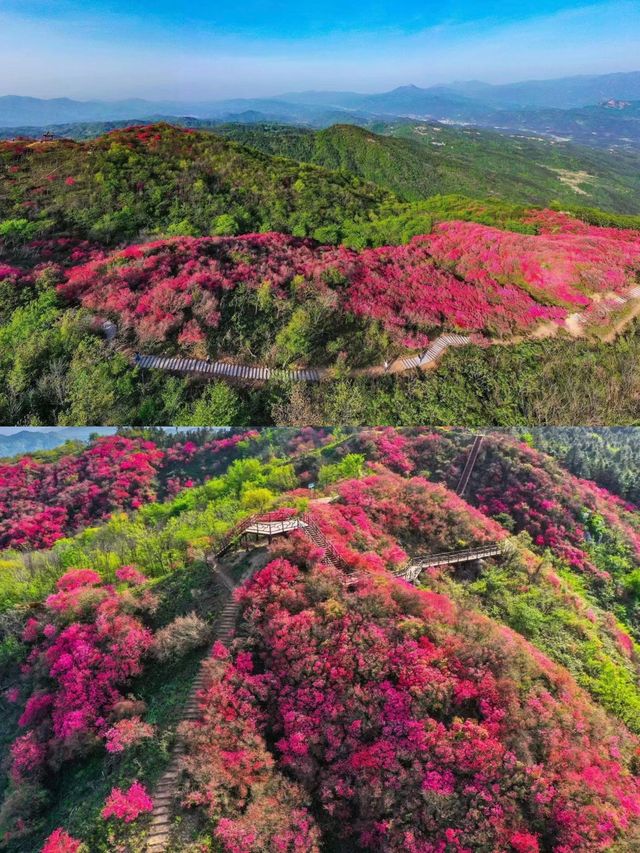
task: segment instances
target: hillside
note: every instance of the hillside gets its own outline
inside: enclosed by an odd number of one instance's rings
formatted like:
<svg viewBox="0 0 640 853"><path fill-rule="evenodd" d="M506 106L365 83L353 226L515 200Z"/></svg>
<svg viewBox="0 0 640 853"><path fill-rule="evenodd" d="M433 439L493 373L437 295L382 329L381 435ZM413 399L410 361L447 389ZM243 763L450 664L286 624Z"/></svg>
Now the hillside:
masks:
<svg viewBox="0 0 640 853"><path fill-rule="evenodd" d="M456 193L476 198L492 197L523 204L557 204L593 206L619 213L640 213L640 157L636 154L610 154L585 148L533 139L524 135L502 134L470 128L455 128L438 124L410 123L393 124L373 123L375 132L349 125L338 125L319 131L273 125L224 125L215 129L217 133L270 154L289 157L335 170L340 169L390 189L404 200L414 201L435 195Z"/></svg>
<svg viewBox="0 0 640 853"><path fill-rule="evenodd" d="M474 197L495 197L518 203L595 206L615 212L638 213L638 154L632 150L611 152L593 150L593 129L586 109L571 120L584 136L574 145L560 139L563 135L573 139L576 131L559 125L555 141L535 137L535 133L546 135L553 123L551 115L540 125L519 133L506 129L501 133L475 128L457 128L447 124L367 119L349 116L349 124L335 124L319 132L301 126L267 123L259 113L249 113L228 123L185 118L171 120L174 124L200 131L208 131L267 153L354 174L391 190L404 200L424 199L436 194L464 194ZM20 136L39 138L46 132L58 137L84 141L128 127L126 122L53 125L49 128L27 127L0 132L0 139ZM593 107L593 117L604 111L603 121L630 119L632 110L619 111ZM333 120L344 121L344 117L335 116Z"/></svg>
<svg viewBox="0 0 640 853"><path fill-rule="evenodd" d="M566 203L563 214L496 198L480 201L458 195L436 195L412 204L356 175L269 155L212 134L156 125L115 131L92 141L23 141L1 143L0 254L0 420L8 424L124 424L375 423L575 423L638 422L638 237L640 217ZM385 145L406 146L406 140L375 136ZM197 359L165 371L172 359ZM139 354L161 360L142 364ZM298 133L296 143L317 138ZM250 382L236 383L238 369ZM429 147L412 141L412 150Z"/></svg>
<svg viewBox="0 0 640 853"><path fill-rule="evenodd" d="M32 468L28 457L0 469L0 477L40 483L37 508L25 501L3 508L4 522L27 538L4 543L0 589L0 672L4 798L0 818L7 853L125 850L142 853L150 838L158 850L272 851L419 851L436 841L463 850L508 850L513 853L634 851L640 838L638 592L640 516L637 509L569 471L514 436L492 432L484 437L464 493L457 486L475 436L462 430L370 430L347 432L305 428L230 436L131 434L108 438ZM29 521L38 512L72 511L81 506L72 526L46 543ZM233 526L248 518L267 526L274 541ZM76 489L58 494L49 485L76 474ZM152 469L125 465L133 451ZM95 490L97 501L73 500ZM135 507L142 487L145 505Z"/></svg>
<svg viewBox="0 0 640 853"><path fill-rule="evenodd" d="M0 221L27 218L31 224L23 229L33 238L42 234L72 236L107 244L117 243L159 231L171 234L233 233L274 230L305 236L333 229L339 233L345 223L350 223L392 201L389 194L354 177L266 156L208 133L197 133L162 124L115 131L88 142L58 141L20 141L0 143L0 179L4 191L0 197ZM1 236L8 238L5 225Z"/></svg>

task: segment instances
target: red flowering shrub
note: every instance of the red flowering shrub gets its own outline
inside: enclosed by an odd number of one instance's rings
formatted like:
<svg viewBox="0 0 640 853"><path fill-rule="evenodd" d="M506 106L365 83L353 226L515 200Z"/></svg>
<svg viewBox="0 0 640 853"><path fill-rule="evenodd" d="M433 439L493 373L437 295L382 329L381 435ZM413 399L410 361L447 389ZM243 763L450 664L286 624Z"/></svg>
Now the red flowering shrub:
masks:
<svg viewBox="0 0 640 853"><path fill-rule="evenodd" d="M38 741L34 732L30 732L17 738L11 746L11 758L12 762L11 769L12 777L16 783L38 774L44 763L46 755L46 746Z"/></svg>
<svg viewBox="0 0 640 853"><path fill-rule="evenodd" d="M154 442L120 436L103 437L76 453L67 455L53 462L41 462L30 456L23 456L15 464L0 464L0 548L48 548L57 540L97 521L105 519L115 511L135 509L159 497L172 496L183 488L203 482L221 472L243 449L244 443L258 437L258 431L247 430L199 444L189 441L176 441L166 449L160 449ZM132 573L129 582L134 582Z"/></svg>
<svg viewBox="0 0 640 853"><path fill-rule="evenodd" d="M223 645L216 643L206 667L206 685L199 698L202 716L197 722L182 724L182 730L187 740L187 756L182 760L188 775L188 788L183 800L186 806L203 808L215 825L213 835L227 853L269 853L276 850L285 853L318 853L320 837L314 819L306 809L302 789L279 773L262 737L264 715L259 709L259 699L266 697L262 676L253 674L250 656L241 654L233 665Z"/></svg>
<svg viewBox="0 0 640 853"><path fill-rule="evenodd" d="M147 578L143 573L131 566L122 566L116 570L115 575L117 580L136 586L140 585L146 582Z"/></svg>
<svg viewBox="0 0 640 853"><path fill-rule="evenodd" d="M630 769L638 743L623 729L611 725L565 672L516 634L468 611L461 612L441 596L426 595L396 581L361 582L356 592L347 592L331 569L319 568L306 575L286 561L277 560L258 573L239 596L251 628L251 656L242 647L223 677L234 693L222 705L239 709L229 718L203 696L203 706L218 730L227 731L226 719L246 720L274 741L278 762L304 787L327 830L348 845L383 851L404 850L426 853L485 850L605 851L618 842L628 851L640 840L640 785ZM188 760L196 762L201 741Z"/></svg>
<svg viewBox="0 0 640 853"><path fill-rule="evenodd" d="M99 245L90 241L72 237L47 237L31 241L28 245L29 252L37 257L40 264L55 265L54 270L65 267L88 262L104 256L104 249Z"/></svg>
<svg viewBox="0 0 640 853"><path fill-rule="evenodd" d="M292 456L304 453L325 445L333 439L332 433L327 430L310 427L303 427L299 429L291 430L291 434L288 438L285 447L287 455Z"/></svg>
<svg viewBox="0 0 640 853"><path fill-rule="evenodd" d="M127 791L114 787L108 797L101 814L102 818L106 820L113 817L126 823L130 823L137 819L141 814L153 811L153 801L142 784L137 781L131 785Z"/></svg>
<svg viewBox="0 0 640 853"><path fill-rule="evenodd" d="M640 232L592 226L581 223L579 230L573 225L579 221L546 211L531 214L530 221L539 224L541 233L537 235L517 234L470 222L442 222L427 239L429 250L438 263L449 266L468 281L491 284L515 282L544 304L555 304L567 307L590 305L590 294L609 291L623 292L635 284L635 275L640 267ZM544 227L542 223L551 216L560 224L560 230Z"/></svg>
<svg viewBox="0 0 640 853"><path fill-rule="evenodd" d="M69 835L65 830L58 828L48 837L42 849L41 853L77 853L82 846L81 842Z"/></svg>

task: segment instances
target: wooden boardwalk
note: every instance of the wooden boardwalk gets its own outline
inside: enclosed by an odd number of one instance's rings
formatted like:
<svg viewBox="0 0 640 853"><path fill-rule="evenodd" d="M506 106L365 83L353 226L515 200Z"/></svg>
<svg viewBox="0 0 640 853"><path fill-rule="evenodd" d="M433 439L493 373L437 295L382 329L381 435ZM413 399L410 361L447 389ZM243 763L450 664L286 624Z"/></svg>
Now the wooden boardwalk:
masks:
<svg viewBox="0 0 640 853"><path fill-rule="evenodd" d="M444 353L448 348L453 347L465 346L471 343L471 339L466 336L451 333L439 336L429 348L421 355L405 358L401 360L402 369L407 370L418 368L423 368L436 362Z"/></svg>
<svg viewBox="0 0 640 853"><path fill-rule="evenodd" d="M640 285L636 285L623 295L617 294L608 301L615 304L613 305L596 306L589 316L585 316L585 313L576 312L570 317L577 326L585 328L588 324L594 320L603 320L614 311L622 309L627 303L640 298Z"/></svg>
<svg viewBox="0 0 640 853"><path fill-rule="evenodd" d="M250 366L227 362L149 355L135 354L134 365L144 369L153 369L182 374L200 375L207 378L219 378L247 382L263 382L273 379L294 381L317 382L331 379L332 373L330 368L274 369L262 366ZM391 364L353 370L351 375L383 375L387 373L397 373L419 368L424 369L435 363L445 352L448 348L464 346L471 343L471 338L458 334L444 334L439 337L424 353L400 359Z"/></svg>
<svg viewBox="0 0 640 853"><path fill-rule="evenodd" d="M416 582L420 575L425 569L438 566L459 564L501 555L504 551L504 544L500 542L490 544L469 549L451 552L446 552L430 555L410 565L397 574L398 576L412 583Z"/></svg>
<svg viewBox="0 0 640 853"><path fill-rule="evenodd" d="M250 366L227 362L159 356L135 354L134 365L144 369L156 369L175 373L201 375L205 377L254 382L260 382L274 379L298 381L317 382L321 381L323 371L311 368L290 370L282 369L273 369L262 366Z"/></svg>
<svg viewBox="0 0 640 853"><path fill-rule="evenodd" d="M270 521L262 522L258 520L253 522L244 529L244 533L270 537L287 533L297 529L303 529L308 527L308 523L298 517L293 518L280 521Z"/></svg>

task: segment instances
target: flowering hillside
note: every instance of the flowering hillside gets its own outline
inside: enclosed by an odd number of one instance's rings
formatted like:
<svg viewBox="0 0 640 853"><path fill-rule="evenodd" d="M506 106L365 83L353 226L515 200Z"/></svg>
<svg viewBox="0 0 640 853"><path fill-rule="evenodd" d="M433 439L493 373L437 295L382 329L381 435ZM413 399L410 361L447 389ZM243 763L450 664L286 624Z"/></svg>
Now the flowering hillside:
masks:
<svg viewBox="0 0 640 853"><path fill-rule="evenodd" d="M264 155L214 135L160 124L154 126L122 128L81 144L70 140L38 141L26 139L0 142L0 181L7 192L0 195L0 221L24 223L0 232L11 248L42 237L72 237L112 245L135 239L140 234L155 230L181 234L237 233L259 230L280 230L309 236L327 229L338 235L346 225L393 202L391 193L346 174Z"/></svg>
<svg viewBox="0 0 640 853"><path fill-rule="evenodd" d="M152 441L119 436L101 437L85 449L50 462L24 455L14 463L0 464L0 548L36 549L49 547L60 538L109 517L112 512L135 509L154 500L160 495L175 494L182 488L203 482L218 472L223 463L228 464L240 443L256 437L258 433L248 431L220 439L209 440L199 445L192 441L176 442L163 449Z"/></svg>
<svg viewBox="0 0 640 853"><path fill-rule="evenodd" d="M464 497L484 515L497 521L509 531L526 532L535 550L552 553L561 571L579 577L579 584L606 607L616 601L616 614L640 641L640 626L635 598L640 567L640 517L636 507L592 482L571 475L548 456L511 436L494 433L485 437ZM471 448L468 434L457 431L412 430L405 433L391 429L363 431L355 442L374 458L402 473L429 472L429 476L455 488Z"/></svg>
<svg viewBox="0 0 640 853"><path fill-rule="evenodd" d="M65 297L115 321L139 346L208 352L212 355L236 354L243 339L235 337L240 319L237 314L252 309L256 314L253 331L243 330L252 349L267 358L275 342L277 356L303 356L315 356L322 335L333 346L344 330L336 317L350 316L361 325L379 324L396 346L414 348L428 344L429 336L442 327L503 337L534 330L543 321L563 322L569 312L594 306L603 296L624 294L636 283L640 262L640 236L638 232L594 227L548 211L531 215L543 232L537 235L519 234L469 222L441 222L431 234L414 238L408 245L355 251L344 248L333 248L279 234L249 235L237 238L185 238L139 245L70 269L58 289Z"/></svg>
<svg viewBox="0 0 640 853"><path fill-rule="evenodd" d="M287 770L307 794L328 837L363 850L464 851L507 849L524 853L606 850L617 841L630 851L640 831L640 788L632 770L635 741L606 722L565 673L511 632L457 609L445 597L415 592L389 584L362 584L356 593L345 593L336 577L318 568L308 576L288 561L276 560L261 571L243 592L242 601L255 638L252 646L228 657L222 648L215 653L226 665L210 671L210 685L201 695L201 708L211 727L222 688L231 694L224 704L229 710L211 729L194 724L186 730L194 751L185 761L192 785L185 803L210 807L212 816L219 814L219 798L232 789L223 767L203 763L202 750L224 743L238 761L259 760L232 741L238 707L253 728L273 741L277 766ZM255 834L247 814L221 820L216 833L226 850ZM311 839L295 849L311 850Z"/></svg>
<svg viewBox="0 0 640 853"><path fill-rule="evenodd" d="M410 204L356 175L268 155L210 133L161 124L121 128L84 142L56 139L0 141L0 419L3 423L158 424L335 423L429 423L637 423L638 356L635 330L638 302L625 299L639 278L637 218L576 207L576 216L505 201L492 185L490 200L440 194ZM131 369L136 351L149 354L236 360L249 366L353 368L347 407L340 384L324 382L321 390L286 385L276 374L246 392L217 372L205 383L163 372ZM424 350L446 331L465 333L475 346L446 349L430 371L382 369L399 356ZM348 132L344 143L372 153L371 135ZM339 156L338 163L355 168L357 158ZM546 179L558 184L554 170L543 168ZM244 129L249 142L257 129Z"/></svg>
<svg viewBox="0 0 640 853"><path fill-rule="evenodd" d="M47 547L66 533L105 517L113 510L136 508L155 496L154 479L164 453L152 442L128 439L120 436L101 438L83 452L64 457L52 463L42 463L28 456L22 457L14 464L0 465L0 547Z"/></svg>

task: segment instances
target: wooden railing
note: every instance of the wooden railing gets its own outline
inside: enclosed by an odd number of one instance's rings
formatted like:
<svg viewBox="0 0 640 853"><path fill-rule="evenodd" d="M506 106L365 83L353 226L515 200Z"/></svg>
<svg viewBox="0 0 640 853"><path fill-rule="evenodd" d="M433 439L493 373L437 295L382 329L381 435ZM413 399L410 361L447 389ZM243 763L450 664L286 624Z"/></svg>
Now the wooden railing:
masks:
<svg viewBox="0 0 640 853"><path fill-rule="evenodd" d="M413 563L399 572L398 576L411 582L415 581L425 569L443 565L453 565L500 555L505 551L505 542L496 542L490 544L473 548L450 552L443 552L430 555Z"/></svg>
<svg viewBox="0 0 640 853"><path fill-rule="evenodd" d="M212 552L215 557L222 556L241 536L253 534L270 539L275 536L287 534L300 529L314 544L323 549L324 553L323 561L333 564L337 568L347 573L352 573L353 569L338 552L335 547L327 538L309 513L302 513L302 515L280 520L271 520L260 514L254 514L242 520L225 533L216 545Z"/></svg>
<svg viewBox="0 0 640 853"><path fill-rule="evenodd" d="M265 515L255 514L244 519L228 531L217 544L213 553L216 558L222 555L244 534L253 534L270 539L275 536L288 534L298 529L324 552L322 561L353 577L355 573L353 568L339 553L309 513L305 512L298 516L280 520L265 519ZM478 560L502 554L505 549L505 541L500 541L472 548L449 552L443 552L429 555L409 565L397 572L397 576L414 583L425 569L442 565L450 565Z"/></svg>
<svg viewBox="0 0 640 853"><path fill-rule="evenodd" d="M228 530L215 545L214 556L219 557L243 534L245 530L253 521L259 517L259 514L255 514L242 520Z"/></svg>
<svg viewBox="0 0 640 853"><path fill-rule="evenodd" d="M338 552L333 544L327 538L317 524L308 513L303 513L302 518L306 524L305 532L315 545L323 549L325 553L325 560L333 565L340 570L349 574L353 574L353 569Z"/></svg>

